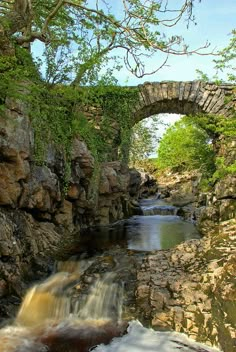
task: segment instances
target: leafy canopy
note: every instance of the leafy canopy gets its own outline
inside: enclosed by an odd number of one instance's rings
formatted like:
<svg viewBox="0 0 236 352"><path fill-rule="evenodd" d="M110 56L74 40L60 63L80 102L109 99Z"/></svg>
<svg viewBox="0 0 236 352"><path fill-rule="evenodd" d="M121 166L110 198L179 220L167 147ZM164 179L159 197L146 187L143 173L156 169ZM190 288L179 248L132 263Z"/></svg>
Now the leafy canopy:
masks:
<svg viewBox="0 0 236 352"><path fill-rule="evenodd" d="M160 142L157 152L157 165L159 169L171 169L175 171L182 171L198 169L203 172L208 172L208 170L213 170L214 166L214 154L208 134L201 128L190 122L183 117L181 120L176 122L173 126L169 127Z"/></svg>
<svg viewBox="0 0 236 352"><path fill-rule="evenodd" d="M147 125L146 120L143 120L133 126L132 130L130 144L130 150L129 161L131 166L139 168L143 160L147 158L155 151L157 142L158 142L159 138L157 134L161 124L163 123L158 115L150 118Z"/></svg>
<svg viewBox="0 0 236 352"><path fill-rule="evenodd" d="M218 52L218 58L212 61L215 63L215 68L216 72L213 78L210 77L205 73L200 70L196 70L202 80L207 81L215 81L222 84L223 80L220 76L222 72L226 73L227 80L231 83L236 83L236 76L235 72L236 68L236 29L233 29L232 31L230 40L228 45L222 50Z"/></svg>
<svg viewBox="0 0 236 352"><path fill-rule="evenodd" d="M153 73L164 65L169 55L193 53L203 54L207 43L200 48L189 49L180 35L168 36L168 27L173 27L183 18L194 22L193 5L201 0L179 0L180 8L172 8L169 2L165 0L51 0L1 0L0 5L0 54L9 55L14 52L14 44L26 47L36 40L41 41L45 46L46 70L47 80L52 83L69 81L75 78L76 83L91 84L104 64L111 60L119 68L121 63L120 58L122 58L127 69L138 77ZM145 60L155 52L159 52L161 60L156 67L149 72L145 66Z"/></svg>

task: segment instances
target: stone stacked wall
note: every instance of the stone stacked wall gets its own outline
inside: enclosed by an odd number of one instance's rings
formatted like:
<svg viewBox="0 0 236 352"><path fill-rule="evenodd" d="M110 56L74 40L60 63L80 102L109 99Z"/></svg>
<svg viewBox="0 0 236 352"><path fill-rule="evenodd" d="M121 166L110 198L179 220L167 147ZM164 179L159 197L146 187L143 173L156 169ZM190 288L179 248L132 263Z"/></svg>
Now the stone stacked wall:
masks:
<svg viewBox="0 0 236 352"><path fill-rule="evenodd" d="M134 118L135 122L139 121L154 114L163 113L195 114L197 113L216 114L228 117L232 115L232 108L235 107L235 100L226 102L226 98L235 94L235 86L228 84L220 85L216 85L213 83L206 83L201 81L185 82L178 82L166 81L168 82L152 83L148 82L139 86L139 102L136 107Z"/></svg>
<svg viewBox="0 0 236 352"><path fill-rule="evenodd" d="M235 86L230 84L225 84L217 85L213 83L208 83L200 81L181 82L169 81L164 82L147 82L138 86L139 97L133 115L133 125L142 120L156 114L165 113L176 113L185 115L188 114L192 115L200 113L205 114L216 114L224 116L227 118L231 117L236 104L235 95ZM109 143L113 148L113 155L109 157L113 160L117 159L118 149L117 141L119 141L120 129L119 123L115 120L109 125L112 129L112 137L110 134L107 139ZM87 107L83 112L89 121L93 120L98 127L102 118L102 109L93 107ZM234 97L233 100L229 97Z"/></svg>

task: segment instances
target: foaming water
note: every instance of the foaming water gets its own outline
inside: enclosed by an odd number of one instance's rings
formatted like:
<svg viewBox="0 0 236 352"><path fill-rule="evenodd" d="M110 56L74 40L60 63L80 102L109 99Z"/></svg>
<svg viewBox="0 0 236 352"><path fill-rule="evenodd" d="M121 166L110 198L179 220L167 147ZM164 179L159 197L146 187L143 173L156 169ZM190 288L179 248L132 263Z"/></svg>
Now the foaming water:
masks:
<svg viewBox="0 0 236 352"><path fill-rule="evenodd" d="M13 325L3 328L0 332L0 352L43 352L88 351L90 347L94 346L102 342L108 343L113 336L119 336L124 327L120 323L122 308L123 287L116 282L116 273L106 273L99 277L88 293L75 301L73 295L79 288L80 277L82 273L92 262L82 262L69 261L67 262L59 262L56 267L60 270L69 270L56 273L43 282L32 287L27 293L23 301Z"/></svg>
<svg viewBox="0 0 236 352"><path fill-rule="evenodd" d="M219 350L215 348L206 346L204 344L198 343L183 334L175 332L171 332L155 331L152 329L148 329L142 326L142 324L138 321L131 321L127 330L129 333L121 337L114 338L112 342L107 346L101 345L95 348L94 352L162 352L175 352L179 351L184 352L219 352Z"/></svg>
<svg viewBox="0 0 236 352"><path fill-rule="evenodd" d="M89 295L86 299L79 302L78 309L78 317L82 319L87 319L87 316L98 321L101 317L106 320L114 320L121 321L122 308L123 288L120 284L115 281L116 277L115 273L106 273L102 281L98 280L92 289Z"/></svg>

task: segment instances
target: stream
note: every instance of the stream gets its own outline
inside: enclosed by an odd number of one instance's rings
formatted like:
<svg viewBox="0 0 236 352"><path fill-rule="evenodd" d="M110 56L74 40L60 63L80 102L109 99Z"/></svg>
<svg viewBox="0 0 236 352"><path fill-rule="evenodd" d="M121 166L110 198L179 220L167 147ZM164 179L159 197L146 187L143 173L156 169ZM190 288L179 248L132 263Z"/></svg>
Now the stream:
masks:
<svg viewBox="0 0 236 352"><path fill-rule="evenodd" d="M73 256L66 261L56 262L54 273L46 280L33 286L27 293L22 303L15 320L0 330L0 352L84 352L92 350L98 352L158 352L209 352L218 350L195 342L183 334L167 331L155 331L142 325L135 317L129 314L125 316L125 306L132 306L125 291L125 287L131 284L129 275L132 271L132 257L130 253L137 253L142 260L142 252L171 248L184 240L201 237L192 223L184 221L176 215L178 209L160 200L154 199L147 199L140 202L143 214L114 225L101 228L92 228L83 235L78 246L73 251Z"/></svg>
<svg viewBox="0 0 236 352"><path fill-rule="evenodd" d="M90 228L85 230L81 235L80 247L82 246L84 251L91 249L105 249L116 245L136 251L148 251L172 248L181 242L196 238L199 239L200 235L192 222L183 220L178 216L176 215L178 208L169 204L163 200L154 198L150 199L144 199L139 202L143 213L143 215L136 215L127 220L118 223L111 226Z"/></svg>

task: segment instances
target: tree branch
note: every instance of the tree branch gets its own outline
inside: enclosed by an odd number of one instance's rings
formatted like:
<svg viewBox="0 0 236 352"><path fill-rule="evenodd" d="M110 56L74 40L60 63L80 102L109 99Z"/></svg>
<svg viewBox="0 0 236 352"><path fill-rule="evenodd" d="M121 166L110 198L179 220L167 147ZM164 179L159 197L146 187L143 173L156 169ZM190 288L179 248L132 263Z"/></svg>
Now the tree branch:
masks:
<svg viewBox="0 0 236 352"><path fill-rule="evenodd" d="M65 1L63 0L58 0L58 2L54 9L50 12L46 19L42 29L42 34L45 35L47 31L50 21L54 18L62 6L64 5Z"/></svg>
<svg viewBox="0 0 236 352"><path fill-rule="evenodd" d="M48 40L46 36L45 36L40 32L33 32L28 35L24 36L22 36L15 38L15 41L20 45L25 44L23 43L28 43L32 42L37 39L47 44L48 44Z"/></svg>

